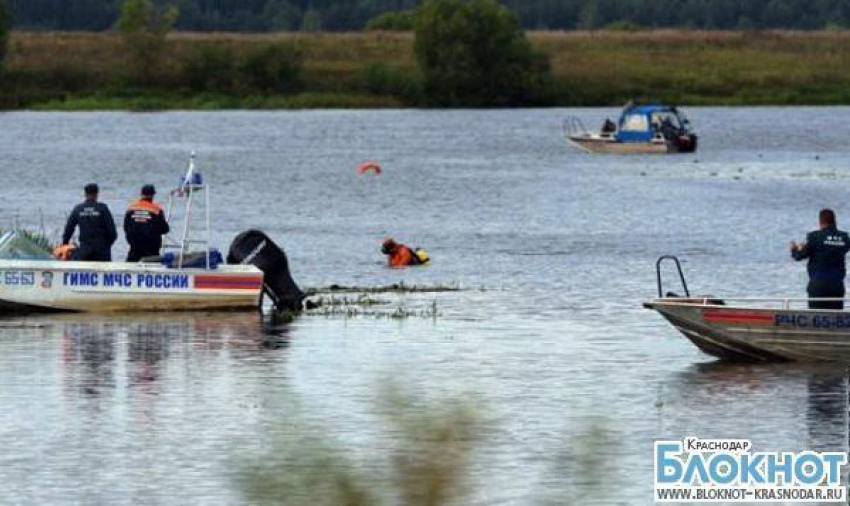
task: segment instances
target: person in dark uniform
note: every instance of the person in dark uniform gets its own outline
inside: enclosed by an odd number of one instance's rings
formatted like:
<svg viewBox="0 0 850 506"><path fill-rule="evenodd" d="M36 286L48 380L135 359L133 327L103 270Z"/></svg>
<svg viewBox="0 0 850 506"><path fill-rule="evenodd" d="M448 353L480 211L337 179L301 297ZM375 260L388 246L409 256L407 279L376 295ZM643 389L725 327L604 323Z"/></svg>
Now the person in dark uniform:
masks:
<svg viewBox="0 0 850 506"><path fill-rule="evenodd" d="M112 215L107 205L98 201L99 188L97 184L91 183L84 187L85 198L84 202L74 207L67 221L62 239L62 245L68 245L73 237L76 228L79 227L79 238L80 246L73 259L84 261L98 261L107 262L111 261L111 247L117 238L117 233Z"/></svg>
<svg viewBox="0 0 850 506"><path fill-rule="evenodd" d="M130 246L130 250L127 257L127 262L137 262L145 257L158 256L162 245L162 236L169 233L170 229L161 206L153 201L155 186L148 184L142 187L140 199L130 205L125 215L123 227L127 241Z"/></svg>
<svg viewBox="0 0 850 506"><path fill-rule="evenodd" d="M822 209L819 215L820 229L807 234L806 242L801 244L791 241L791 254L794 260L808 259L807 269L809 276L807 290L809 298L843 298L845 294L844 279L846 275L845 256L850 250L850 236L845 232L837 229L836 214L830 209ZM843 309L843 301L823 301L809 300L809 309Z"/></svg>

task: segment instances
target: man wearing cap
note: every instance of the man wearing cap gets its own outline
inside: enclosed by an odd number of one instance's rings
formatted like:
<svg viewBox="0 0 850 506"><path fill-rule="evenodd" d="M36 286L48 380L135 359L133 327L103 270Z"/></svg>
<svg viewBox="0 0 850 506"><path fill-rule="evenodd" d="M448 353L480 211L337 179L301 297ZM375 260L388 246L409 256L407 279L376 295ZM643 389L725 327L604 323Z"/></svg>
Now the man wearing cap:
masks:
<svg viewBox="0 0 850 506"><path fill-rule="evenodd" d="M140 199L129 206L124 219L124 229L126 238L130 248L127 258L127 262L137 262L146 257L159 256L162 245L162 236L168 233L170 229L161 206L153 201L155 193L155 186L148 184L142 187Z"/></svg>
<svg viewBox="0 0 850 506"><path fill-rule="evenodd" d="M91 183L84 187L85 198L84 202L75 206L70 215L66 224L62 239L62 245L68 245L73 237L76 228L79 227L79 236L80 248L74 256L74 260L111 262L111 248L117 237L117 233L112 215L107 205L98 201L99 188L97 184Z"/></svg>

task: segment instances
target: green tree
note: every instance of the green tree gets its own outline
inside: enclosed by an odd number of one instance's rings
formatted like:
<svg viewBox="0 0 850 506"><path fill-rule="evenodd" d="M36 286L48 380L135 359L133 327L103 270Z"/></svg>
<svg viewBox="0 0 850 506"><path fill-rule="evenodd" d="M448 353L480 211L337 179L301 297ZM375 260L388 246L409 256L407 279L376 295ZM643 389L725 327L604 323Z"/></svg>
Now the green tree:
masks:
<svg viewBox="0 0 850 506"><path fill-rule="evenodd" d="M152 0L125 0L121 8L121 14L117 24L118 29L129 57L134 77L140 84L150 84L160 65L167 35L173 27L179 15L177 8L172 6L162 9L156 6Z"/></svg>
<svg viewBox="0 0 850 506"><path fill-rule="evenodd" d="M727 29L738 27L817 29L829 24L844 26L850 21L850 1L846 0L499 0L503 4L516 12L523 27L537 29L596 29L618 21L629 22L648 27L685 27ZM179 7L181 15L177 28L189 30L259 31L301 29L306 31L325 30L333 31L359 29L381 14L413 9L420 3L416 0L152 0L159 5L167 1ZM102 30L110 27L118 15L123 0L4 0L11 8L16 27L31 29L74 30ZM384 29L397 29L402 18L390 18L381 20Z"/></svg>
<svg viewBox="0 0 850 506"><path fill-rule="evenodd" d="M302 20L301 27L302 31L312 32L316 32L322 29L322 18L320 13L316 10L310 9L305 12Z"/></svg>
<svg viewBox="0 0 850 506"><path fill-rule="evenodd" d="M365 27L366 30L375 31L413 31L415 24L415 11L409 11L387 12L379 15L368 21Z"/></svg>
<svg viewBox="0 0 850 506"><path fill-rule="evenodd" d="M289 31L296 30L301 20L301 15L299 11L287 1L275 0L269 0L264 9L263 17L268 20L268 26L271 31Z"/></svg>
<svg viewBox="0 0 850 506"><path fill-rule="evenodd" d="M458 0L428 0L420 9L416 17L415 38L415 49L417 60L425 80L425 92L429 100L439 105L500 106L533 103L544 86L549 70L549 63L546 57L534 51L521 29L517 17L512 11L493 0L473 0L469 2Z"/></svg>
<svg viewBox="0 0 850 506"><path fill-rule="evenodd" d="M5 0L0 0L0 71L2 71L3 65L5 58L8 41L8 37L10 26L11 26L10 11Z"/></svg>
<svg viewBox="0 0 850 506"><path fill-rule="evenodd" d="M765 25L771 27L794 27L794 19L798 16L786 0L771 0L766 6L763 15L763 20Z"/></svg>
<svg viewBox="0 0 850 506"><path fill-rule="evenodd" d="M215 43L204 45L187 56L182 63L183 68L184 80L193 91L209 91L228 92L232 90L236 82L236 58L233 50L229 46L222 43Z"/></svg>
<svg viewBox="0 0 850 506"><path fill-rule="evenodd" d="M246 85L250 88L266 92L291 92L296 91L300 83L300 78L303 65L303 55L299 48L293 43L280 42L261 46L249 50L239 64L238 69Z"/></svg>
<svg viewBox="0 0 850 506"><path fill-rule="evenodd" d="M580 11L579 18L580 16L580 28L587 29L595 29L598 25L599 11L597 2L594 0L590 0L585 2Z"/></svg>

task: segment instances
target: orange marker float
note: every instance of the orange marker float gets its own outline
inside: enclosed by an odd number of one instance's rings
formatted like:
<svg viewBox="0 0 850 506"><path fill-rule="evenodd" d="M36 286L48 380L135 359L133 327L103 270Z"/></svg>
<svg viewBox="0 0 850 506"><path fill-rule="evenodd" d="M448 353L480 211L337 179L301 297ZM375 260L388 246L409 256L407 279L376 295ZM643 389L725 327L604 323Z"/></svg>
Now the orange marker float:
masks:
<svg viewBox="0 0 850 506"><path fill-rule="evenodd" d="M376 174L382 174L382 168L376 161L370 160L360 165L358 170L358 174L362 175L370 171L374 172Z"/></svg>

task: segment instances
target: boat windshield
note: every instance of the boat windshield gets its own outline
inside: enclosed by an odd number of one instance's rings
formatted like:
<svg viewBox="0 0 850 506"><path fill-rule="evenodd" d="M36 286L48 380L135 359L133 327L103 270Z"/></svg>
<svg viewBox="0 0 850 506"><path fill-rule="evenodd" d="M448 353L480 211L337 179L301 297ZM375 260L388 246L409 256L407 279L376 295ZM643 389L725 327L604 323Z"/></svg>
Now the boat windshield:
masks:
<svg viewBox="0 0 850 506"><path fill-rule="evenodd" d="M0 236L0 259L15 260L49 260L53 258L49 247L32 234L25 231L15 230L10 230Z"/></svg>
<svg viewBox="0 0 850 506"><path fill-rule="evenodd" d="M641 113L635 114L628 114L623 117L620 128L620 132L646 132L649 128L646 115Z"/></svg>

